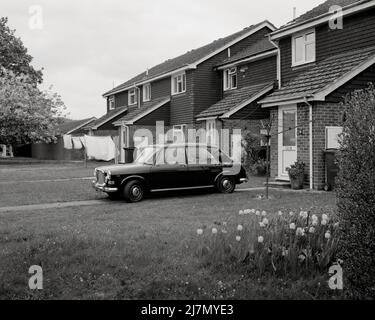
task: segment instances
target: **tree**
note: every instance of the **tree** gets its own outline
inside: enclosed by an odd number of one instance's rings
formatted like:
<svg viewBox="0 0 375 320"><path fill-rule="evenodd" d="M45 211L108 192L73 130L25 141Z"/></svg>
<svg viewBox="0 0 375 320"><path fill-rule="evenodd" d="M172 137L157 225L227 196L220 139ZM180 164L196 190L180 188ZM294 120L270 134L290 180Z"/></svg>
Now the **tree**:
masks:
<svg viewBox="0 0 375 320"><path fill-rule="evenodd" d="M34 69L31 64L33 58L29 55L20 38L15 37L15 31L10 29L7 25L8 19L6 18L0 18L0 67L13 72L16 76L23 75L28 75L28 80L35 84L42 83L43 78L42 71Z"/></svg>
<svg viewBox="0 0 375 320"><path fill-rule="evenodd" d="M347 98L343 106L345 113L345 119L343 125L343 133L341 137L341 149L338 156L338 160L340 171L337 181L338 213L340 221L340 257L344 262L344 274L346 281L346 286L356 298L375 298L375 292L375 200L375 87L371 85L365 90L357 91Z"/></svg>
<svg viewBox="0 0 375 320"><path fill-rule="evenodd" d="M60 97L56 94L49 91L42 92L31 82L27 76L17 76L12 72L2 68L0 71L2 75L0 78L0 144L23 144L42 141L49 142L55 140L56 130L59 120L65 107Z"/></svg>

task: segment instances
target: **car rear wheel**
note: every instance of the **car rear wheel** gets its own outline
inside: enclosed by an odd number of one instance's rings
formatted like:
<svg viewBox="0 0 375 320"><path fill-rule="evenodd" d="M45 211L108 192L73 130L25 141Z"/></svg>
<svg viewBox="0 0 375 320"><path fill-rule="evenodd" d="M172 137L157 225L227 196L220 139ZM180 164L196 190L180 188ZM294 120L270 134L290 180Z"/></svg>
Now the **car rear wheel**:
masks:
<svg viewBox="0 0 375 320"><path fill-rule="evenodd" d="M144 186L141 182L137 181L130 181L125 185L123 193L126 201L134 203L142 200L144 196L145 190Z"/></svg>
<svg viewBox="0 0 375 320"><path fill-rule="evenodd" d="M233 177L227 176L223 176L219 178L217 182L216 187L219 192L228 194L234 192L236 185L235 180Z"/></svg>

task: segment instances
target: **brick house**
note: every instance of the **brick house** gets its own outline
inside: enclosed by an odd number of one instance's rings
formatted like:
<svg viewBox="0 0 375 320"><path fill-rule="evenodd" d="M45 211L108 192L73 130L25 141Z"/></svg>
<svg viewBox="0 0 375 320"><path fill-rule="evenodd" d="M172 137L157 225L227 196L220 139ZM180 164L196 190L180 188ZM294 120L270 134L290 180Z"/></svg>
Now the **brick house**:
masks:
<svg viewBox="0 0 375 320"><path fill-rule="evenodd" d="M117 133L120 137L121 162L125 162L125 155L123 149L134 146L133 136L136 129L147 129L154 133L156 121L163 121L166 130L172 130L173 136L177 137L191 128L199 127L196 116L216 103L223 99L222 80L222 71L219 67L223 62L236 64L238 60L225 60L235 57L247 48L252 47L261 40L265 39L268 34L276 29L270 22L264 21L221 39L172 59L166 61L142 73L109 91L103 95L107 101L107 114L96 122L96 126L92 127L94 134L98 134L99 131ZM148 143L152 142L145 136ZM264 83L272 79L265 79ZM251 86L252 82L245 85Z"/></svg>
<svg viewBox="0 0 375 320"><path fill-rule="evenodd" d="M306 181L312 189L322 189L325 184L325 148L337 148L337 136L340 132L343 115L340 105L346 95L354 90L367 87L369 82L375 82L375 1L337 0L329 0L270 34L270 40L278 45L280 54L278 60L278 78L279 88L260 101L262 108L270 110L273 125L271 143L271 176L278 180L289 181L286 168L297 159L306 163ZM342 11L331 12L333 4L342 6ZM343 29L340 26L337 12L342 14Z"/></svg>

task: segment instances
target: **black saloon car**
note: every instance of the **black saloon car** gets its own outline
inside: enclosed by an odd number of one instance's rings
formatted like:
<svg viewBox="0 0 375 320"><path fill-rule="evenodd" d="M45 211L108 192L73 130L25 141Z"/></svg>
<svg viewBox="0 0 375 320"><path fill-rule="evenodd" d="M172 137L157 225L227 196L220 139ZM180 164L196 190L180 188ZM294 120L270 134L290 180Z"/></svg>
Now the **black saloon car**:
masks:
<svg viewBox="0 0 375 320"><path fill-rule="evenodd" d="M247 181L247 176L245 171L241 164L234 163L226 154L216 147L199 144L171 144L169 145L156 145L144 147L135 161L130 164L123 164L100 167L95 169L95 178L93 185L95 189L107 193L110 198L118 198L122 196L129 202L136 202L141 201L147 192L151 192L206 188L210 188L214 187L217 191L224 193L231 193L235 190L236 184L240 184Z"/></svg>

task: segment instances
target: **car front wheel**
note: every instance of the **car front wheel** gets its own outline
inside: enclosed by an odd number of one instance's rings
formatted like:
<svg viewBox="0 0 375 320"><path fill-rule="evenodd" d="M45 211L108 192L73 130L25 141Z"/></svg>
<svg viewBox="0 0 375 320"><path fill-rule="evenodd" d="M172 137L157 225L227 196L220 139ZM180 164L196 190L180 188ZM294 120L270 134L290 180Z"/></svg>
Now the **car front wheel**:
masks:
<svg viewBox="0 0 375 320"><path fill-rule="evenodd" d="M125 185L123 193L126 201L134 203L142 200L144 196L145 190L144 186L141 182L137 181L130 181Z"/></svg>
<svg viewBox="0 0 375 320"><path fill-rule="evenodd" d="M222 193L228 193L226 194L232 193L234 192L236 185L234 178L229 176L223 176L218 179L216 186L217 190Z"/></svg>

